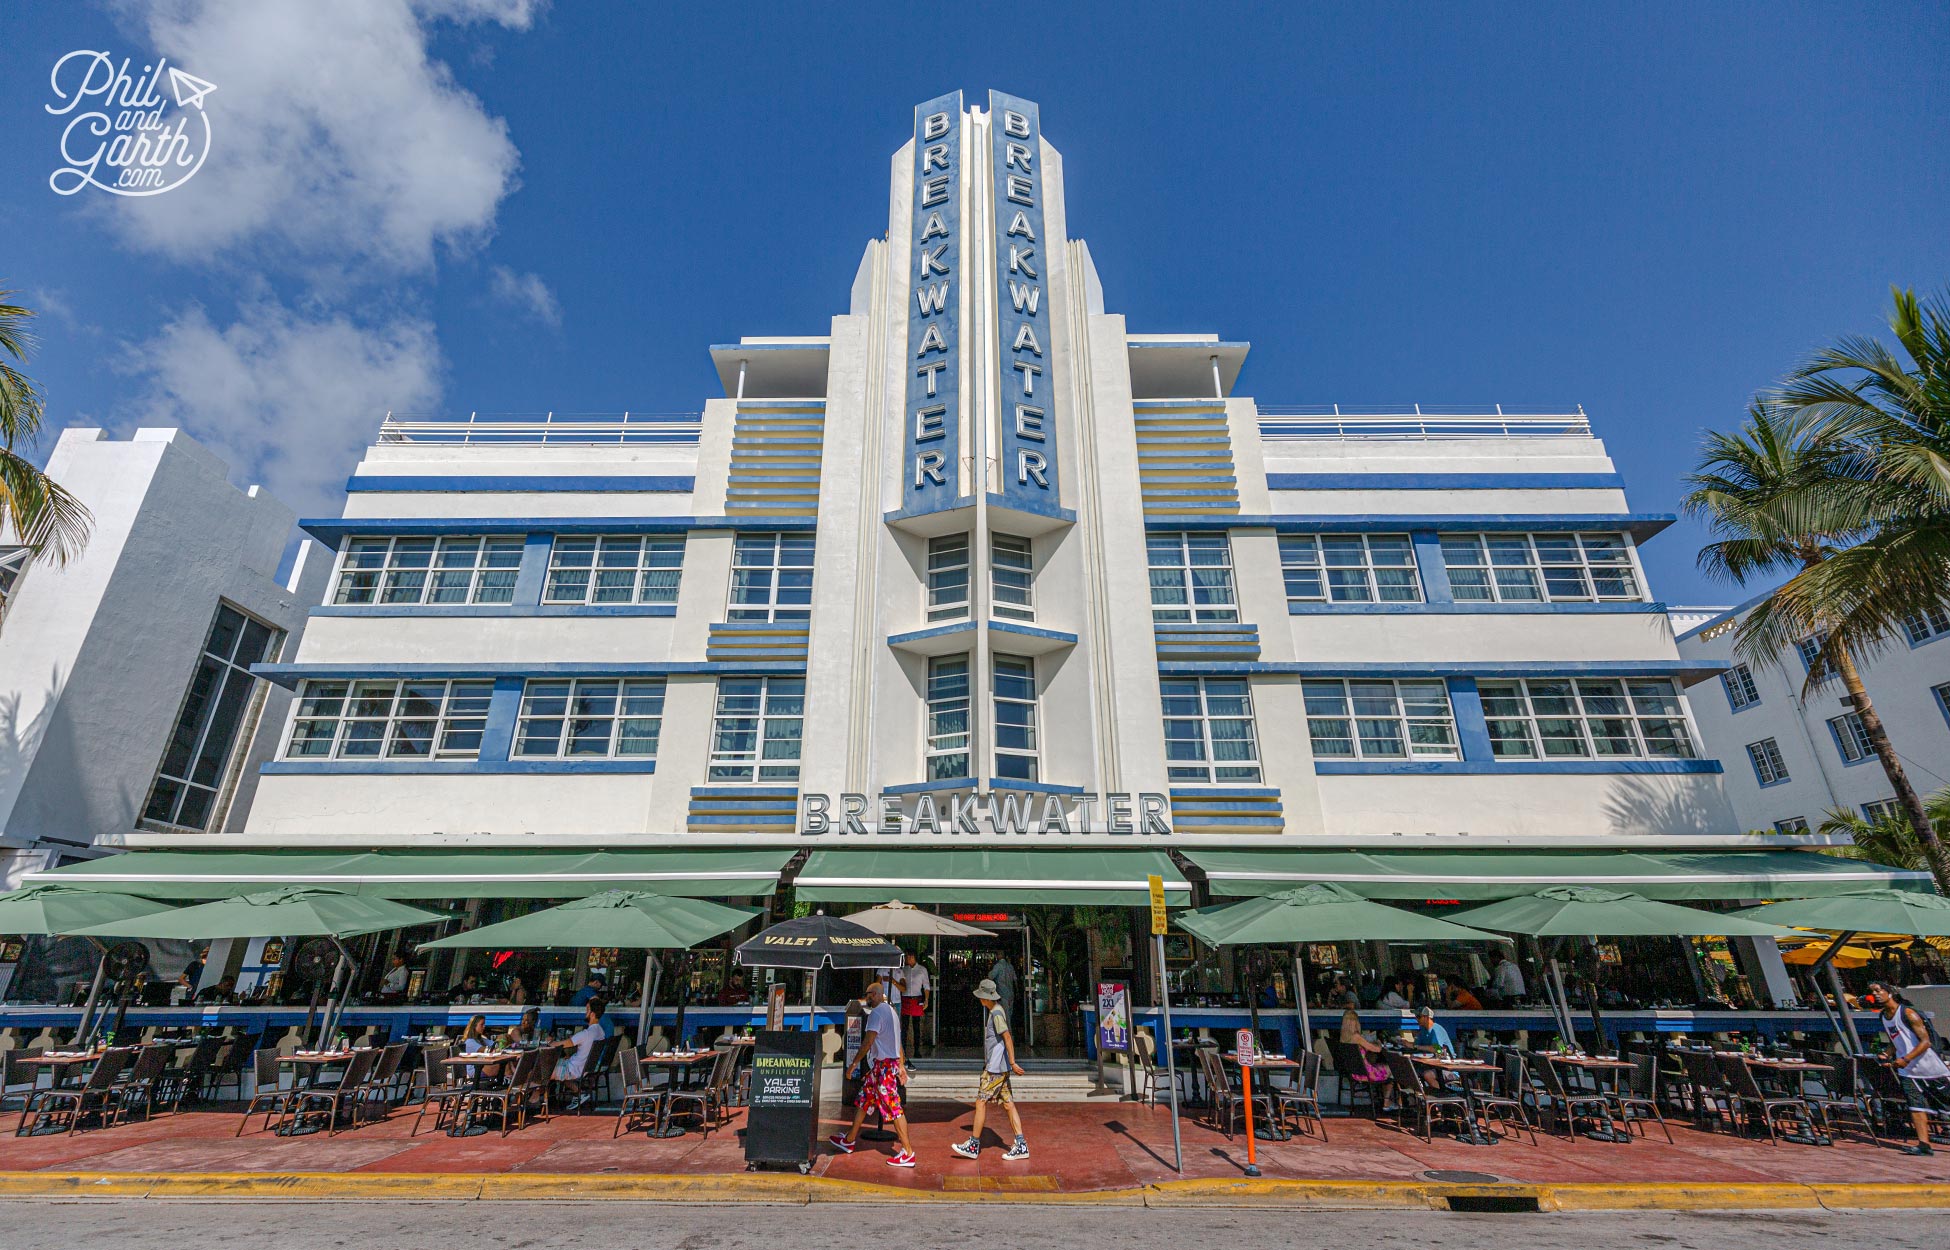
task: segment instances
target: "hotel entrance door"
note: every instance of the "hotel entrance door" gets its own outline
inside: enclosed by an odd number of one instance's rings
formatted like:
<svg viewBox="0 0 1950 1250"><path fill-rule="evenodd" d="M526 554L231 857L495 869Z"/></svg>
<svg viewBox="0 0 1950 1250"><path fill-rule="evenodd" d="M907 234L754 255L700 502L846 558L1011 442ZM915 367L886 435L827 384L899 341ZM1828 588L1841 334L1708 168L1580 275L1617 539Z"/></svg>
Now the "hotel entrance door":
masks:
<svg viewBox="0 0 1950 1250"><path fill-rule="evenodd" d="M997 936L943 938L936 989L939 1018L939 1053L946 1057L979 1055L984 1022L981 1007L972 992L988 976L998 957L1007 953L1020 972L1022 939L1019 933L1005 932ZM1020 1030L1025 1007L1019 985L1011 1017L1011 1030Z"/></svg>

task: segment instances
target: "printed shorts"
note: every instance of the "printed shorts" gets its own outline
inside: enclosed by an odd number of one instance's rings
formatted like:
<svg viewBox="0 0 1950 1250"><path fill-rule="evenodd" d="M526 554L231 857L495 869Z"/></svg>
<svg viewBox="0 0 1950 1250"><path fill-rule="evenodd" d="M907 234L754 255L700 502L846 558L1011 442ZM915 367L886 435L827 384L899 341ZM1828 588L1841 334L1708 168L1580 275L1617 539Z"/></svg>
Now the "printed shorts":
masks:
<svg viewBox="0 0 1950 1250"><path fill-rule="evenodd" d="M983 1072L979 1078L977 1102L1010 1105L1013 1101L1010 1073L993 1073Z"/></svg>
<svg viewBox="0 0 1950 1250"><path fill-rule="evenodd" d="M871 1113L877 1113L889 1120L901 1118L904 1113L899 1087L899 1064L897 1060L873 1060L861 1084L857 1103Z"/></svg>
<svg viewBox="0 0 1950 1250"><path fill-rule="evenodd" d="M1900 1078L1908 1108L1913 1111L1941 1113L1950 1113L1950 1078L1916 1078L1904 1076Z"/></svg>

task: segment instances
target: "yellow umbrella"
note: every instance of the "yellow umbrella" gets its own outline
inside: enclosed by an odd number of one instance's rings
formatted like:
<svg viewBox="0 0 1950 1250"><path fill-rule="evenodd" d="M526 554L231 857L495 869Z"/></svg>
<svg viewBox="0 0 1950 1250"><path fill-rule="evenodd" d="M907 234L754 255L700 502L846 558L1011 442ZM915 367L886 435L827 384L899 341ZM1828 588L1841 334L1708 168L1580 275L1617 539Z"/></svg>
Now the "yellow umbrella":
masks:
<svg viewBox="0 0 1950 1250"><path fill-rule="evenodd" d="M1832 961L1838 968L1861 969L1876 957L1876 952L1864 946L1848 945L1837 951ZM1824 941L1815 941L1791 950L1783 951L1782 958L1785 963L1800 966L1812 966L1819 960L1828 947Z"/></svg>

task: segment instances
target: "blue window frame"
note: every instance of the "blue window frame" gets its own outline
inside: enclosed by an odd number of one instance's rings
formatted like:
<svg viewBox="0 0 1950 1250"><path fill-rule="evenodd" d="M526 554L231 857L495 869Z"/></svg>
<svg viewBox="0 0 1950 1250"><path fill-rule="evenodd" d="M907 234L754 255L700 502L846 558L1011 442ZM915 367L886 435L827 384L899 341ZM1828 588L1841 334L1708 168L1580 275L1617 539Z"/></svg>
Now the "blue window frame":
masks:
<svg viewBox="0 0 1950 1250"><path fill-rule="evenodd" d="M1720 675L1731 711L1738 712L1759 704L1761 700L1751 670L1747 664L1739 663Z"/></svg>
<svg viewBox="0 0 1950 1250"><path fill-rule="evenodd" d="M1844 764L1851 765L1863 763L1872 758L1874 754L1859 713L1851 711L1830 719L1827 723Z"/></svg>
<svg viewBox="0 0 1950 1250"><path fill-rule="evenodd" d="M1945 718L1947 724L1950 724L1950 681L1933 687L1932 691L1940 711Z"/></svg>
<svg viewBox="0 0 1950 1250"><path fill-rule="evenodd" d="M1885 821L1904 821L1904 815L1899 801L1894 797L1862 804L1861 809L1864 818L1873 824Z"/></svg>
<svg viewBox="0 0 1950 1250"><path fill-rule="evenodd" d="M1768 738L1748 744L1745 748L1760 786L1767 787L1783 783L1791 779L1775 739Z"/></svg>
<svg viewBox="0 0 1950 1250"><path fill-rule="evenodd" d="M1940 604L1905 620L1904 627L1912 646L1921 645L1950 633L1950 610Z"/></svg>
<svg viewBox="0 0 1950 1250"><path fill-rule="evenodd" d="M1787 834L1804 834L1810 832L1809 821L1804 817L1794 817L1773 822L1773 827L1776 832Z"/></svg>
<svg viewBox="0 0 1950 1250"><path fill-rule="evenodd" d="M1828 681L1836 675L1832 665L1818 659L1824 640L1818 637L1811 636L1802 640L1795 645L1805 672L1815 676L1817 683ZM1818 663L1820 671L1816 673Z"/></svg>

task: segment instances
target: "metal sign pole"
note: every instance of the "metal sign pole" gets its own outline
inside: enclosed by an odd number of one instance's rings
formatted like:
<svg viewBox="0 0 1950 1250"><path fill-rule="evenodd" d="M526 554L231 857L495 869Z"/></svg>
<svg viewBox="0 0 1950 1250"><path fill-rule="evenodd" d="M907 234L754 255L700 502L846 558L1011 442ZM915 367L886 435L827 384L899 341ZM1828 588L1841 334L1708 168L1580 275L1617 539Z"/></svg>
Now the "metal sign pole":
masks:
<svg viewBox="0 0 1950 1250"><path fill-rule="evenodd" d="M1157 956L1157 974L1159 979L1163 1032L1162 1048L1165 1056L1170 1099L1175 1171L1182 1174L1183 1166L1178 1089L1175 1070L1175 1049L1173 1042L1168 979L1166 975L1164 940L1163 934L1157 934L1154 938Z"/></svg>
<svg viewBox="0 0 1950 1250"><path fill-rule="evenodd" d="M1250 1029L1240 1029L1237 1034L1236 1059L1241 1072L1247 1155L1247 1164L1243 1173L1249 1177L1257 1177L1262 1174L1256 1162L1256 1134L1253 1118L1252 1070L1255 1040Z"/></svg>

